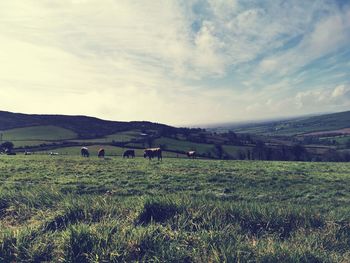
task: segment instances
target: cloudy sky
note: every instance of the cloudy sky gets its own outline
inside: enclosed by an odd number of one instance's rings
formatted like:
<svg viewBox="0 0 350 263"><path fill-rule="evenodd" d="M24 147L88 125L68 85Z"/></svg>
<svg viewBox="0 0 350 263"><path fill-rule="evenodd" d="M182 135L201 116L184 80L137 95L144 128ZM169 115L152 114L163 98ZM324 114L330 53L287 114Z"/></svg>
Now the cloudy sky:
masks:
<svg viewBox="0 0 350 263"><path fill-rule="evenodd" d="M165 1L137 0L0 0L0 110L28 113L48 113L89 115L112 120L147 120L176 125L214 123L299 115L312 113L350 110L350 0L285 1L271 0L215 0L199 1L191 0Z"/></svg>

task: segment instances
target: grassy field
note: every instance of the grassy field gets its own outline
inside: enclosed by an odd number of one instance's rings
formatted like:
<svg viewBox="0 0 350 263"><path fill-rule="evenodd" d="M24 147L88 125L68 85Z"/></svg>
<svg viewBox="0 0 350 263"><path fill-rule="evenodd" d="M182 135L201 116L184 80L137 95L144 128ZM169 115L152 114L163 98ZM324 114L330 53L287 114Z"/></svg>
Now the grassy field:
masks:
<svg viewBox="0 0 350 263"><path fill-rule="evenodd" d="M120 157L110 157L106 159L58 156L0 156L0 262L133 262L314 262L350 262L350 163L317 163L193 160L172 158L150 162L141 158L124 160Z"/></svg>
<svg viewBox="0 0 350 263"><path fill-rule="evenodd" d="M190 150L194 150L201 154L209 152L213 153L214 156L215 152L215 149L213 144L198 143L187 141L179 140L163 137L158 139L157 139L152 143L156 146L163 145L167 146L165 148L179 151L183 151L186 152Z"/></svg>
<svg viewBox="0 0 350 263"><path fill-rule="evenodd" d="M19 128L8 130L2 131L3 137L2 139L5 141L13 141L16 145L16 141L35 141L58 140L64 140L76 138L77 134L70 130L59 127L53 126L33 126L31 127L23 128Z"/></svg>
<svg viewBox="0 0 350 263"><path fill-rule="evenodd" d="M90 145L89 147L88 145L89 152L91 156L97 156L98 152L101 148L105 149L106 157L113 156L122 156L125 150L130 149L126 147L124 148L115 146L105 145ZM62 155L79 156L80 154L81 146L74 146L72 147L64 147L53 149L55 150L44 151L38 152L42 154L47 154L51 152L56 152ZM177 153L163 151L162 156L166 158L169 157L183 157L186 155L180 154L175 154ZM134 149L136 157L143 157L144 151L144 149Z"/></svg>
<svg viewBox="0 0 350 263"><path fill-rule="evenodd" d="M140 139L140 131L135 130L132 130L128 131L120 132L109 135L106 136L102 138L90 139L73 140L73 141L82 143L86 142L87 143L110 143L114 141L123 142L132 141L130 140L136 139Z"/></svg>

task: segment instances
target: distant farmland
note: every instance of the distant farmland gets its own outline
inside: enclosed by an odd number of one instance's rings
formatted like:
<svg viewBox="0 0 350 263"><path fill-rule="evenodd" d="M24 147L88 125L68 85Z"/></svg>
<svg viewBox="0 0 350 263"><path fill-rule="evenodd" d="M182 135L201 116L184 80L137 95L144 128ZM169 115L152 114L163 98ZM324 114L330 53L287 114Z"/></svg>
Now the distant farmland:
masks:
<svg viewBox="0 0 350 263"><path fill-rule="evenodd" d="M73 139L77 137L77 134L70 130L55 126L50 125L48 126L36 126L21 128L12 129L8 130L2 132L2 139L9 141L13 140L17 141L31 141L35 140L42 141L47 141L62 140Z"/></svg>

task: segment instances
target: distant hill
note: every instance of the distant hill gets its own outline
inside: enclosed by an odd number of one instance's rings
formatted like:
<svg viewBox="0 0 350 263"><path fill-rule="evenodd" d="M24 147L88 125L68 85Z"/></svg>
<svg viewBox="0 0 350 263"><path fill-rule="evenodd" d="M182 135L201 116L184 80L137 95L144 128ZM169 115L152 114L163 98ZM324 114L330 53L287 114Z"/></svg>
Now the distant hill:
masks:
<svg viewBox="0 0 350 263"><path fill-rule="evenodd" d="M322 131L331 131L350 127L350 111L345 111L347 112L343 112L314 116L300 117L296 118L283 120L269 121L257 123L243 124L239 125L239 124L226 125L216 129L220 130L231 129L236 132L241 133L246 133L266 135L282 135L291 136L299 134Z"/></svg>
<svg viewBox="0 0 350 263"><path fill-rule="evenodd" d="M137 149L140 153L145 147L161 147L167 155L175 157L180 156L191 150L196 151L198 157L204 158L260 160L301 160L308 161L312 160L331 161L350 161L350 111L333 114L326 114L319 116L307 117L284 120L276 120L268 122L231 127L227 127L225 133L222 127L208 130L197 128L177 128L162 124L143 121L122 122L118 121L109 121L91 117L83 116L49 115L33 115L0 111L0 142L11 141L17 152L46 152L54 150L66 154L72 153L79 154L79 147L87 146L92 149L107 148L119 156L125 148ZM329 133L321 132L322 136L313 134L320 131L333 131ZM342 134L338 136L341 128ZM300 136L295 135L305 134Z"/></svg>
<svg viewBox="0 0 350 263"><path fill-rule="evenodd" d="M78 136L78 138L98 138L118 132L135 129L144 130L150 130L171 129L174 127L162 124L143 121L119 122L121 121L109 121L87 116L50 115L26 114L9 112L5 111L0 111L0 130L2 131L16 128L20 128L38 126L55 126L67 129L75 132Z"/></svg>

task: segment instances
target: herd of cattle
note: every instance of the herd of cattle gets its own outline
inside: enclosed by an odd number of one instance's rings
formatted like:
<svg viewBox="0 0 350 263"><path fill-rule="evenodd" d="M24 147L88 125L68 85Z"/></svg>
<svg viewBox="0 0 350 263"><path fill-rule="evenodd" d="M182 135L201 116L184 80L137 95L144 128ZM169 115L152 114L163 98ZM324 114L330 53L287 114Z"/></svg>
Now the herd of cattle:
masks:
<svg viewBox="0 0 350 263"><path fill-rule="evenodd" d="M162 152L161 148L148 148L144 150L144 155L143 153L144 158L148 158L150 160L154 159L152 158L156 158L159 160L157 161L162 160ZM127 157L128 158L134 158L135 156L135 150L127 149L129 150L124 151L123 156L123 158ZM82 147L80 153L81 151L81 156L85 157L89 157L90 156L89 151L87 147ZM98 151L98 157L100 158L104 158L105 156L105 149L101 148ZM190 158L196 158L196 152L194 151L189 151L185 154Z"/></svg>

